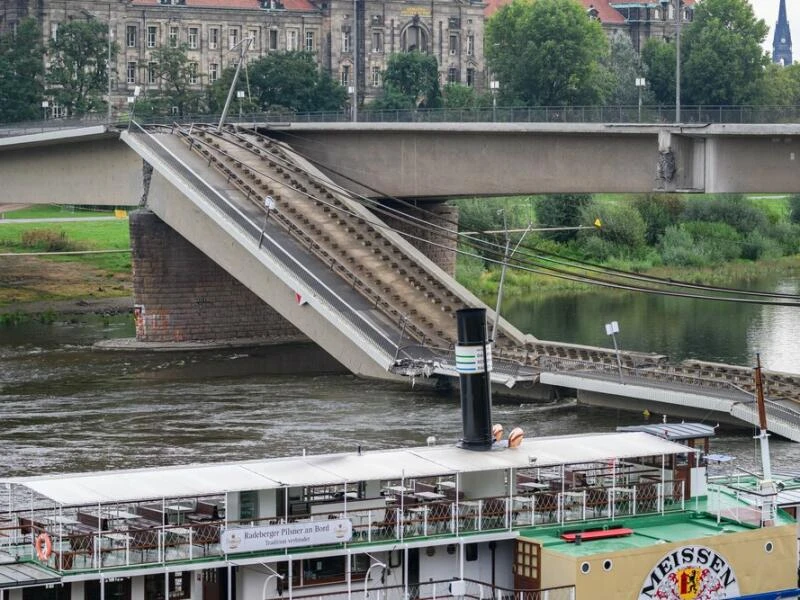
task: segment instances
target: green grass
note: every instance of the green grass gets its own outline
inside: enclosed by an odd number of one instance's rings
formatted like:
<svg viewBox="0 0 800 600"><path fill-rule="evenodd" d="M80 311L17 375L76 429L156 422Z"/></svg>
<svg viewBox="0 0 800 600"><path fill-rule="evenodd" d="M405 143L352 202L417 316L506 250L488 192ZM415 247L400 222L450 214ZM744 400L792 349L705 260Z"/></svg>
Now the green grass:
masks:
<svg viewBox="0 0 800 600"><path fill-rule="evenodd" d="M55 223L50 224L8 223L0 225L0 252L34 252L42 250L23 244L23 233L32 231L51 232L56 235L65 235L71 250L127 250L130 246L128 222L125 218L114 221ZM49 260L64 262L79 262L114 273L130 271L130 253L114 253L112 254L99 254L55 256L48 257Z"/></svg>
<svg viewBox="0 0 800 600"><path fill-rule="evenodd" d="M98 217L105 217L114 216L114 209L107 209L101 210L78 207L73 207L43 204L41 205L35 205L22 209L5 212L0 207L0 218L5 220L24 219L74 218L79 217L83 218Z"/></svg>

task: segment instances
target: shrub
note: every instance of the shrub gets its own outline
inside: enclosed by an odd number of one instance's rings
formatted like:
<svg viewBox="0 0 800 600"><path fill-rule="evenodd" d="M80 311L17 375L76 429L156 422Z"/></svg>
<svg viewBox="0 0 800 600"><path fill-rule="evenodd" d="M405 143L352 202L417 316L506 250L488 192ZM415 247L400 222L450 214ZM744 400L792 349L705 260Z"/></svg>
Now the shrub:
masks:
<svg viewBox="0 0 800 600"><path fill-rule="evenodd" d="M634 206L644 220L646 227L646 240L648 245L655 245L668 227L679 223L681 215L686 208L686 201L680 196L673 194L650 194L642 196L634 198Z"/></svg>
<svg viewBox="0 0 800 600"><path fill-rule="evenodd" d="M598 205L594 204L584 208L582 220L585 223L592 223L596 218L600 219L602 226L599 231L581 231L579 236L581 240L598 235L604 240L622 249L624 255L633 255L638 253L645 247L645 239L646 225L640 214L632 206L624 204L609 205Z"/></svg>
<svg viewBox="0 0 800 600"><path fill-rule="evenodd" d="M682 217L682 221L687 222L696 221L725 223L741 233L747 233L766 227L769 221L765 213L754 206L743 196L730 194L725 194L707 198L697 199L687 204Z"/></svg>
<svg viewBox="0 0 800 600"><path fill-rule="evenodd" d="M783 253L780 243L758 231L754 231L747 235L742 244L741 257L753 261L762 259L779 258Z"/></svg>
<svg viewBox="0 0 800 600"><path fill-rule="evenodd" d="M34 229L22 233L21 245L24 247L49 252L68 251L80 249L79 245L74 243L69 240L66 232L62 231L58 232L47 229Z"/></svg>
<svg viewBox="0 0 800 600"><path fill-rule="evenodd" d="M681 225L692 237L696 246L706 254L712 264L733 260L741 256L741 235L730 225L718 222L689 222Z"/></svg>
<svg viewBox="0 0 800 600"><path fill-rule="evenodd" d="M665 265L699 267L708 265L708 259L695 246L694 240L690 232L679 226L671 226L666 229L659 243L659 248L662 259Z"/></svg>
<svg viewBox="0 0 800 600"><path fill-rule="evenodd" d="M790 196L789 202L789 206L790 212L789 216L792 223L796 224L800 224L800 194Z"/></svg>

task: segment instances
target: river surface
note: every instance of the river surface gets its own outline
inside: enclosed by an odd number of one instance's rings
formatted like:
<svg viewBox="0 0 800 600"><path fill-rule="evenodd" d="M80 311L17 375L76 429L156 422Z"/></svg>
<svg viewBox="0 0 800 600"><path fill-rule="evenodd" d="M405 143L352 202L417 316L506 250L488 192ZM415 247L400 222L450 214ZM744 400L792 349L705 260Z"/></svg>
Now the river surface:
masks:
<svg viewBox="0 0 800 600"><path fill-rule="evenodd" d="M102 317L87 315L49 324L32 323L0 329L0 451L3 476L233 460L294 454L354 450L359 443L366 449L421 445L431 434L441 442L456 442L462 431L457 397L439 395L429 389L359 380L347 375L269 375L270 364L288 351L284 349L171 354L94 351L90 344L101 339L134 335L130 316ZM616 426L644 422L642 415L583 407L553 408L494 404L493 419L507 427L522 426L528 436L571 434L583 431L612 431ZM757 451L749 431L720 430L712 450L737 455L740 467L753 468ZM774 465L790 470L800 463L800 445L773 439ZM611 311L597 314L600 324Z"/></svg>

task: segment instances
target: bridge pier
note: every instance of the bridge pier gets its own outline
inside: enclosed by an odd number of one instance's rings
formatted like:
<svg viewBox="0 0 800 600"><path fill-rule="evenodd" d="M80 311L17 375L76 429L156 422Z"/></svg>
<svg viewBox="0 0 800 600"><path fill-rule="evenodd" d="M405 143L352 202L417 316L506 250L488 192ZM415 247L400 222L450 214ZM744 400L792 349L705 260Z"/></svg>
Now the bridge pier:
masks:
<svg viewBox="0 0 800 600"><path fill-rule="evenodd" d="M457 230L458 208L441 200L431 201L416 201L414 207L393 200L382 200L381 204L388 208L398 210L412 218L416 218L431 224L419 226L413 221L408 221L398 217L394 217L383 214L378 215L385 223L402 234L408 234L412 237L403 236L411 245L444 271L451 276L455 276L456 252L457 242L455 236L447 237L439 227L450 230Z"/></svg>
<svg viewBox="0 0 800 600"><path fill-rule="evenodd" d="M257 296L219 266L149 210L137 210L130 214L136 338L138 342L168 343L172 342L249 340L266 343L281 343L309 341L303 334Z"/></svg>

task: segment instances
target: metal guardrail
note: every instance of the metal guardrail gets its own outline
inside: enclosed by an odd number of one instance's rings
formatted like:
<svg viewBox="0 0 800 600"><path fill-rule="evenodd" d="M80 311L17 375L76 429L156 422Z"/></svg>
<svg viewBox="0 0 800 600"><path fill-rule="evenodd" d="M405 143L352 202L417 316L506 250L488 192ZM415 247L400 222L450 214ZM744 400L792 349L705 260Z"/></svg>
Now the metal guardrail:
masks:
<svg viewBox="0 0 800 600"><path fill-rule="evenodd" d="M450 108L432 109L402 109L380 110L363 109L358 111L358 122L375 123L409 123L473 122L480 123L496 122L509 123L579 123L644 124L666 125L675 123L675 108L670 106L650 105L640 107L633 105L603 106L563 106ZM761 106L685 105L681 107L682 124L722 123L727 124L767 124L800 123L800 106ZM129 118L127 114L119 113L109 123L105 115L88 115L73 119L52 119L45 121L0 124L0 137L103 124L128 126ZM352 121L349 111L298 112L287 110L249 113L229 116L229 122L281 123L344 123ZM177 116L153 116L138 119L145 124L161 124L218 123L220 115L206 113Z"/></svg>

